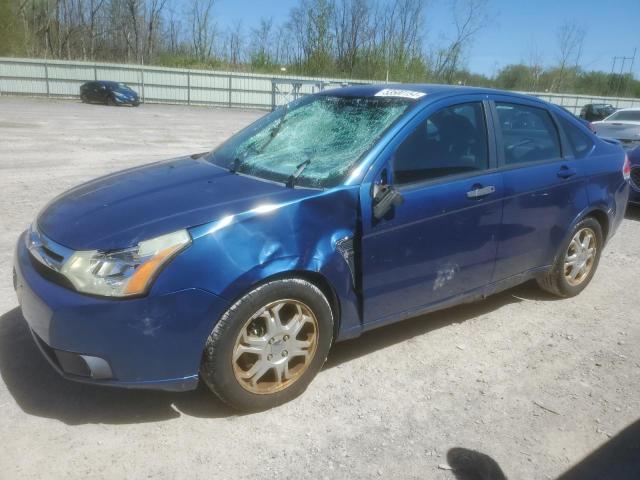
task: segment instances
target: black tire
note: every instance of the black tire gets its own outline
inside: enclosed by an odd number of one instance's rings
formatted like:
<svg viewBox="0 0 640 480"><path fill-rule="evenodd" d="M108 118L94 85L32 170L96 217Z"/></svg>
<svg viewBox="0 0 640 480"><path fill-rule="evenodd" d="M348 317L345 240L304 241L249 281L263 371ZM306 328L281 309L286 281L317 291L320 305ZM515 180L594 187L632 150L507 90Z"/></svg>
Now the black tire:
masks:
<svg viewBox="0 0 640 480"><path fill-rule="evenodd" d="M109 106L117 106L117 104L113 97L112 96L108 96L106 100L106 104Z"/></svg>
<svg viewBox="0 0 640 480"><path fill-rule="evenodd" d="M214 328L207 341L200 370L200 376L210 389L225 403L236 409L244 411L257 411L269 409L293 399L303 392L324 364L333 341L333 312L328 302L321 290L308 281L296 278L286 278L267 282L257 287L242 297L224 313ZM284 389L271 393L254 393L244 388L234 374L233 353L239 334L249 319L265 306L282 299L290 299L302 303L310 309L317 321L317 344L314 356L308 360L306 369L296 380Z"/></svg>
<svg viewBox="0 0 640 480"><path fill-rule="evenodd" d="M87 94L82 93L80 96L80 98L83 104L84 103L88 103L88 99L86 95Z"/></svg>
<svg viewBox="0 0 640 480"><path fill-rule="evenodd" d="M597 269L601 255L604 243L603 238L602 228L599 222L591 216L579 221L556 255L552 268L536 280L541 289L554 295L559 297L566 298L575 296L585 289L592 279ZM574 285L570 284L565 275L565 260L567 252L574 236L583 229L590 229L595 235L596 248L594 260L589 272L578 285Z"/></svg>

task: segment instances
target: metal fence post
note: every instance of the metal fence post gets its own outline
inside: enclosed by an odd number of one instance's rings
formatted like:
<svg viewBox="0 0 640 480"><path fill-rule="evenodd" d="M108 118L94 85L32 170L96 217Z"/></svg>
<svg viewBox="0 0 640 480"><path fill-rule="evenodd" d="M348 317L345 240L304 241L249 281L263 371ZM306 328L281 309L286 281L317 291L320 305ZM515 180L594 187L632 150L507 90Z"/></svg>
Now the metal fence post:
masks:
<svg viewBox="0 0 640 480"><path fill-rule="evenodd" d="M232 102L232 77L230 74L228 77L228 108L231 108Z"/></svg>
<svg viewBox="0 0 640 480"><path fill-rule="evenodd" d="M272 79L272 87L271 106L271 111L274 111L276 107L276 81L273 77Z"/></svg>
<svg viewBox="0 0 640 480"><path fill-rule="evenodd" d="M144 69L142 69L140 70L141 76L141 87L142 101L144 104L145 100L145 93L144 74Z"/></svg>
<svg viewBox="0 0 640 480"><path fill-rule="evenodd" d="M187 72L187 101L188 105L191 105L191 75L189 69Z"/></svg>
<svg viewBox="0 0 640 480"><path fill-rule="evenodd" d="M97 81L98 80L97 71L97 65L94 64L93 68L94 76L94 81Z"/></svg>
<svg viewBox="0 0 640 480"><path fill-rule="evenodd" d="M45 60L44 66L45 68L45 75L46 89L46 93L47 97L50 97L50 93L49 76L48 65Z"/></svg>

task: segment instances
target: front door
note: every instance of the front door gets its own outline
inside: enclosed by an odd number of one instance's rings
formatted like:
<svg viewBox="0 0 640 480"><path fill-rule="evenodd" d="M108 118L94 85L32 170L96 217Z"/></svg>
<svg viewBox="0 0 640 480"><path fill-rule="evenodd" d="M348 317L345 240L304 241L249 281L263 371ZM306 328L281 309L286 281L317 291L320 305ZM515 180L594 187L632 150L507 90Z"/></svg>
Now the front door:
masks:
<svg viewBox="0 0 640 480"><path fill-rule="evenodd" d="M365 328L395 320L483 287L491 281L496 253L496 241L501 221L502 199L502 176L495 169L494 143L488 137L488 104L478 100L444 106L415 120L407 127L403 139L387 149L387 164L380 169L378 183L389 182L402 196L405 202L392 208L384 218L376 220L368 207L363 211L362 266Z"/></svg>

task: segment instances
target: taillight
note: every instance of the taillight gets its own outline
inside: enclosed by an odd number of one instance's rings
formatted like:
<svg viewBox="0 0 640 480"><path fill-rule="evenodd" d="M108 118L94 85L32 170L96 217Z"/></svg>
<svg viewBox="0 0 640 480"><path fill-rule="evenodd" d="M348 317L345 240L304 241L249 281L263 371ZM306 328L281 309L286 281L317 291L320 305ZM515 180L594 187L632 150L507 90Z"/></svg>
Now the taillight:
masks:
<svg viewBox="0 0 640 480"><path fill-rule="evenodd" d="M627 154L625 154L625 158L622 171L624 179L628 181L630 179L631 173L631 164L629 158Z"/></svg>
<svg viewBox="0 0 640 480"><path fill-rule="evenodd" d="M590 130L594 133L596 133L596 130L592 122L589 122L588 125L587 125Z"/></svg>

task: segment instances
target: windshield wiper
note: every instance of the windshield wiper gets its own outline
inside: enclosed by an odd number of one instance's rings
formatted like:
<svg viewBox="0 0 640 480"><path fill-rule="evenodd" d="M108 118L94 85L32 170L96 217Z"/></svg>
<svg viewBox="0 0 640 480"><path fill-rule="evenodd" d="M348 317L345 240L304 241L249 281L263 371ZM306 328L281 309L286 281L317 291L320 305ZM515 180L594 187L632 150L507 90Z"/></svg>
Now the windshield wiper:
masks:
<svg viewBox="0 0 640 480"><path fill-rule="evenodd" d="M239 169L246 160L249 155L250 150L255 152L255 148L252 146L250 146L239 155L235 157L232 164L228 168L230 173L237 173Z"/></svg>
<svg viewBox="0 0 640 480"><path fill-rule="evenodd" d="M283 113L277 125L271 130L270 135L266 142L255 152L259 154L262 153L278 134L285 121L285 117L287 116L288 110L288 104L285 104Z"/></svg>
<svg viewBox="0 0 640 480"><path fill-rule="evenodd" d="M293 174L290 175L286 182L286 187L293 188L297 179L311 162L311 158L307 158L307 159L298 165L297 165L296 169Z"/></svg>
<svg viewBox="0 0 640 480"><path fill-rule="evenodd" d="M232 164L229 168L229 172L232 173L237 173L238 170L241 165L243 160L242 161L239 157L235 157Z"/></svg>
<svg viewBox="0 0 640 480"><path fill-rule="evenodd" d="M288 111L288 104L285 104L283 108L284 110L279 122L271 132L271 138L273 139L279 132L281 128L285 121Z"/></svg>

